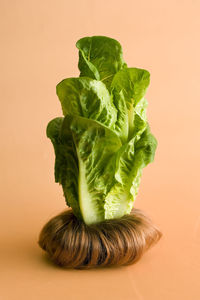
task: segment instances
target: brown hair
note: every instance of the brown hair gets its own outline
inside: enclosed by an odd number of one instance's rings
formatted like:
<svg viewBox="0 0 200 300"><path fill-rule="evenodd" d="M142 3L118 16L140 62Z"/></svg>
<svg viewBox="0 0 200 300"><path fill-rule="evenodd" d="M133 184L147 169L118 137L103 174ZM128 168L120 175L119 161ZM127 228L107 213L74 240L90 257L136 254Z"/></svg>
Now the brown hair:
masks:
<svg viewBox="0 0 200 300"><path fill-rule="evenodd" d="M46 251L54 262L59 265L64 267L84 269L97 267L127 265L132 264L139 260L145 251L148 249L160 239L161 235L160 231L153 225L150 219L137 209L133 209L130 215L126 215L118 219L106 220L100 223L91 225L87 225L75 217L71 209L69 209L52 218L43 228L39 237L39 246Z"/></svg>

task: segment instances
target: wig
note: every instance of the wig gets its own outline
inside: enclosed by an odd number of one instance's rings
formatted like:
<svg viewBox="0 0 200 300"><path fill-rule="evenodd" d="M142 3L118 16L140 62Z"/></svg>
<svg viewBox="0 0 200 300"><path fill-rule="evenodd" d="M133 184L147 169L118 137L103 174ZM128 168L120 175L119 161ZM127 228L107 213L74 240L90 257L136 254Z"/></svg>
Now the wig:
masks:
<svg viewBox="0 0 200 300"><path fill-rule="evenodd" d="M51 260L60 266L68 268L87 269L97 267L114 266L129 265L138 261L144 253L160 239L161 233L159 230L143 212L134 208L130 214L117 219L106 220L97 224L87 225L82 221L76 218L71 209L68 209L51 219L43 228L40 234L39 241L40 247L47 252Z"/></svg>

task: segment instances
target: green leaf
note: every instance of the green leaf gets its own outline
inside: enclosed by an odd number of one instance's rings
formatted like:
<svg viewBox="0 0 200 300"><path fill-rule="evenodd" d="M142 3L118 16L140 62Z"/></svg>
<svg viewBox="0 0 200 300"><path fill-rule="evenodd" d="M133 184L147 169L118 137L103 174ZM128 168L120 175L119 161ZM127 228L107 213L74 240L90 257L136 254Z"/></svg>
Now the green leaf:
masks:
<svg viewBox="0 0 200 300"><path fill-rule="evenodd" d="M143 133L137 142L136 136L127 143L121 147L117 154L116 165L115 178L115 182L109 193L107 195L105 199L105 219L119 218L126 214L129 214L133 206L133 203L138 192L139 185L142 173L142 169L148 164L153 161L155 152L157 146L157 142L154 136L150 132L149 126Z"/></svg>
<svg viewBox="0 0 200 300"><path fill-rule="evenodd" d="M103 36L94 36L90 37L86 37L81 39L77 41L76 45L79 50L79 64L78 64L80 72L80 77L85 76L99 80L103 81L109 90L109 88L111 83L114 75L121 69L126 66L126 65L123 59L122 50L121 46L119 42L111 38Z"/></svg>
<svg viewBox="0 0 200 300"><path fill-rule="evenodd" d="M111 85L111 89L113 97L113 102L118 111L118 114L116 124L116 129L121 137L123 141L125 141L132 138L134 133L134 129L137 125L139 121L145 120L146 116L145 117L146 100L143 99L150 81L150 75L148 71L142 69L134 68L126 68L119 71L114 77ZM136 115L137 113L137 119L135 123L135 120ZM138 116L139 116L141 120L139 120Z"/></svg>
<svg viewBox="0 0 200 300"><path fill-rule="evenodd" d="M112 99L105 85L100 81L95 80L85 77L80 78L69 78L62 81L57 85L57 94L61 103L64 116L68 114L76 116L81 116L86 118L95 120L101 123L110 128L114 128L117 116L117 112L115 107L112 102Z"/></svg>
<svg viewBox="0 0 200 300"><path fill-rule="evenodd" d="M48 123L47 130L47 135L51 140L54 147L55 155L55 167L54 169L55 181L62 185L64 195L68 206L72 207L74 213L78 218L82 218L79 206L78 199L78 176L79 172L78 167L78 162L75 148L71 134L70 130L65 125L65 130L62 132L62 127L64 118L59 118L59 117L52 120ZM61 137L61 130L63 135Z"/></svg>
<svg viewBox="0 0 200 300"><path fill-rule="evenodd" d="M79 203L84 222L87 224L97 223L103 221L105 217L104 206L104 200L106 195L109 191L111 189L114 177L115 165L115 159L114 154L121 146L121 141L115 133L106 127L95 121L76 116L66 116L63 124L63 128L70 126L77 153L79 165Z"/></svg>
<svg viewBox="0 0 200 300"><path fill-rule="evenodd" d="M134 118L132 134L136 139L137 140L139 139L141 135L147 127L148 126L146 112L147 104L148 104L145 98L142 98L136 105L134 108Z"/></svg>

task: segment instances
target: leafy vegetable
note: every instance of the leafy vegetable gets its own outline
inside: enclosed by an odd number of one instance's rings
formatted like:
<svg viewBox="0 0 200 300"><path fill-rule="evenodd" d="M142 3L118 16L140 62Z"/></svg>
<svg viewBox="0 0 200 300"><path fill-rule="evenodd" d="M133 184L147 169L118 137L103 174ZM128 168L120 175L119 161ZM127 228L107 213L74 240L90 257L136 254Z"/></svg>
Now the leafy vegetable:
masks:
<svg viewBox="0 0 200 300"><path fill-rule="evenodd" d="M76 216L87 224L97 223L107 219L118 218L130 213L139 188L143 168L153 160L157 144L155 137L151 134L146 115L147 102L144 97L150 81L150 75L148 71L136 68L128 68L123 59L121 46L116 40L101 36L81 38L76 44L79 51L79 61L80 77L65 79L58 84L56 90L63 110L64 118L56 118L49 122L47 129L47 135L52 141L55 152L55 181L62 185L67 205L71 206Z"/></svg>

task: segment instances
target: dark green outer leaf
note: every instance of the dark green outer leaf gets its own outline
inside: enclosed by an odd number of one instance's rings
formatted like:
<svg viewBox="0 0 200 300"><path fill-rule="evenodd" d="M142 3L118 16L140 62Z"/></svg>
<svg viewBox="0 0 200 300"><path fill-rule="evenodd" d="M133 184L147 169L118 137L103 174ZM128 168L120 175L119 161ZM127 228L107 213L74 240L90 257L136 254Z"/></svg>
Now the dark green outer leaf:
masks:
<svg viewBox="0 0 200 300"><path fill-rule="evenodd" d="M138 141L135 137L126 144L123 145L117 153L115 177L116 180L107 196L106 195L104 209L105 207L105 218L107 219L118 218L130 212L133 206L133 203L138 192L139 185L142 173L142 169L148 164L153 161L157 144L155 137L151 134L148 126L145 130Z"/></svg>
<svg viewBox="0 0 200 300"><path fill-rule="evenodd" d="M79 50L79 64L78 64L80 72L80 77L85 76L99 80L103 81L107 87L109 89L114 75L121 69L126 66L126 65L123 59L121 44L117 41L108 37L102 36L93 36L91 37L86 37L81 39L77 41L76 45Z"/></svg>
<svg viewBox="0 0 200 300"><path fill-rule="evenodd" d="M113 102L118 112L117 119L115 127L119 135L122 139L122 141L130 140L136 132L138 125L140 128L144 119L144 112L143 116L137 112L140 118L135 119L136 110L142 112L142 108L145 112L146 103L142 100L145 94L150 81L150 75L148 71L142 69L134 68L126 68L121 70L115 75L111 84L111 90L113 97ZM137 106L142 106L144 107L137 108ZM138 121L140 124L139 126Z"/></svg>
<svg viewBox="0 0 200 300"><path fill-rule="evenodd" d="M95 80L85 77L80 78L69 78L62 81L57 85L56 91L62 106L63 114L68 115L81 116L86 118L95 120L112 129L116 121L117 116L117 112L115 107L112 102L112 99L105 85L100 81Z"/></svg>
<svg viewBox="0 0 200 300"><path fill-rule="evenodd" d="M47 135L51 140L53 144L55 153L55 166L54 171L55 177L55 181L61 184L62 186L67 205L73 208L74 213L77 217L81 219L81 214L78 201L78 164L77 157L72 137L69 130L65 129L61 137L61 132L64 118L55 118L48 123L47 130Z"/></svg>
<svg viewBox="0 0 200 300"><path fill-rule="evenodd" d="M79 202L83 217L86 224L96 223L104 220L104 200L106 195L112 186L114 178L115 164L113 157L115 153L121 146L121 141L115 133L106 127L95 121L76 116L66 116L63 124L63 128L70 123L70 127L76 147L79 164Z"/></svg>

